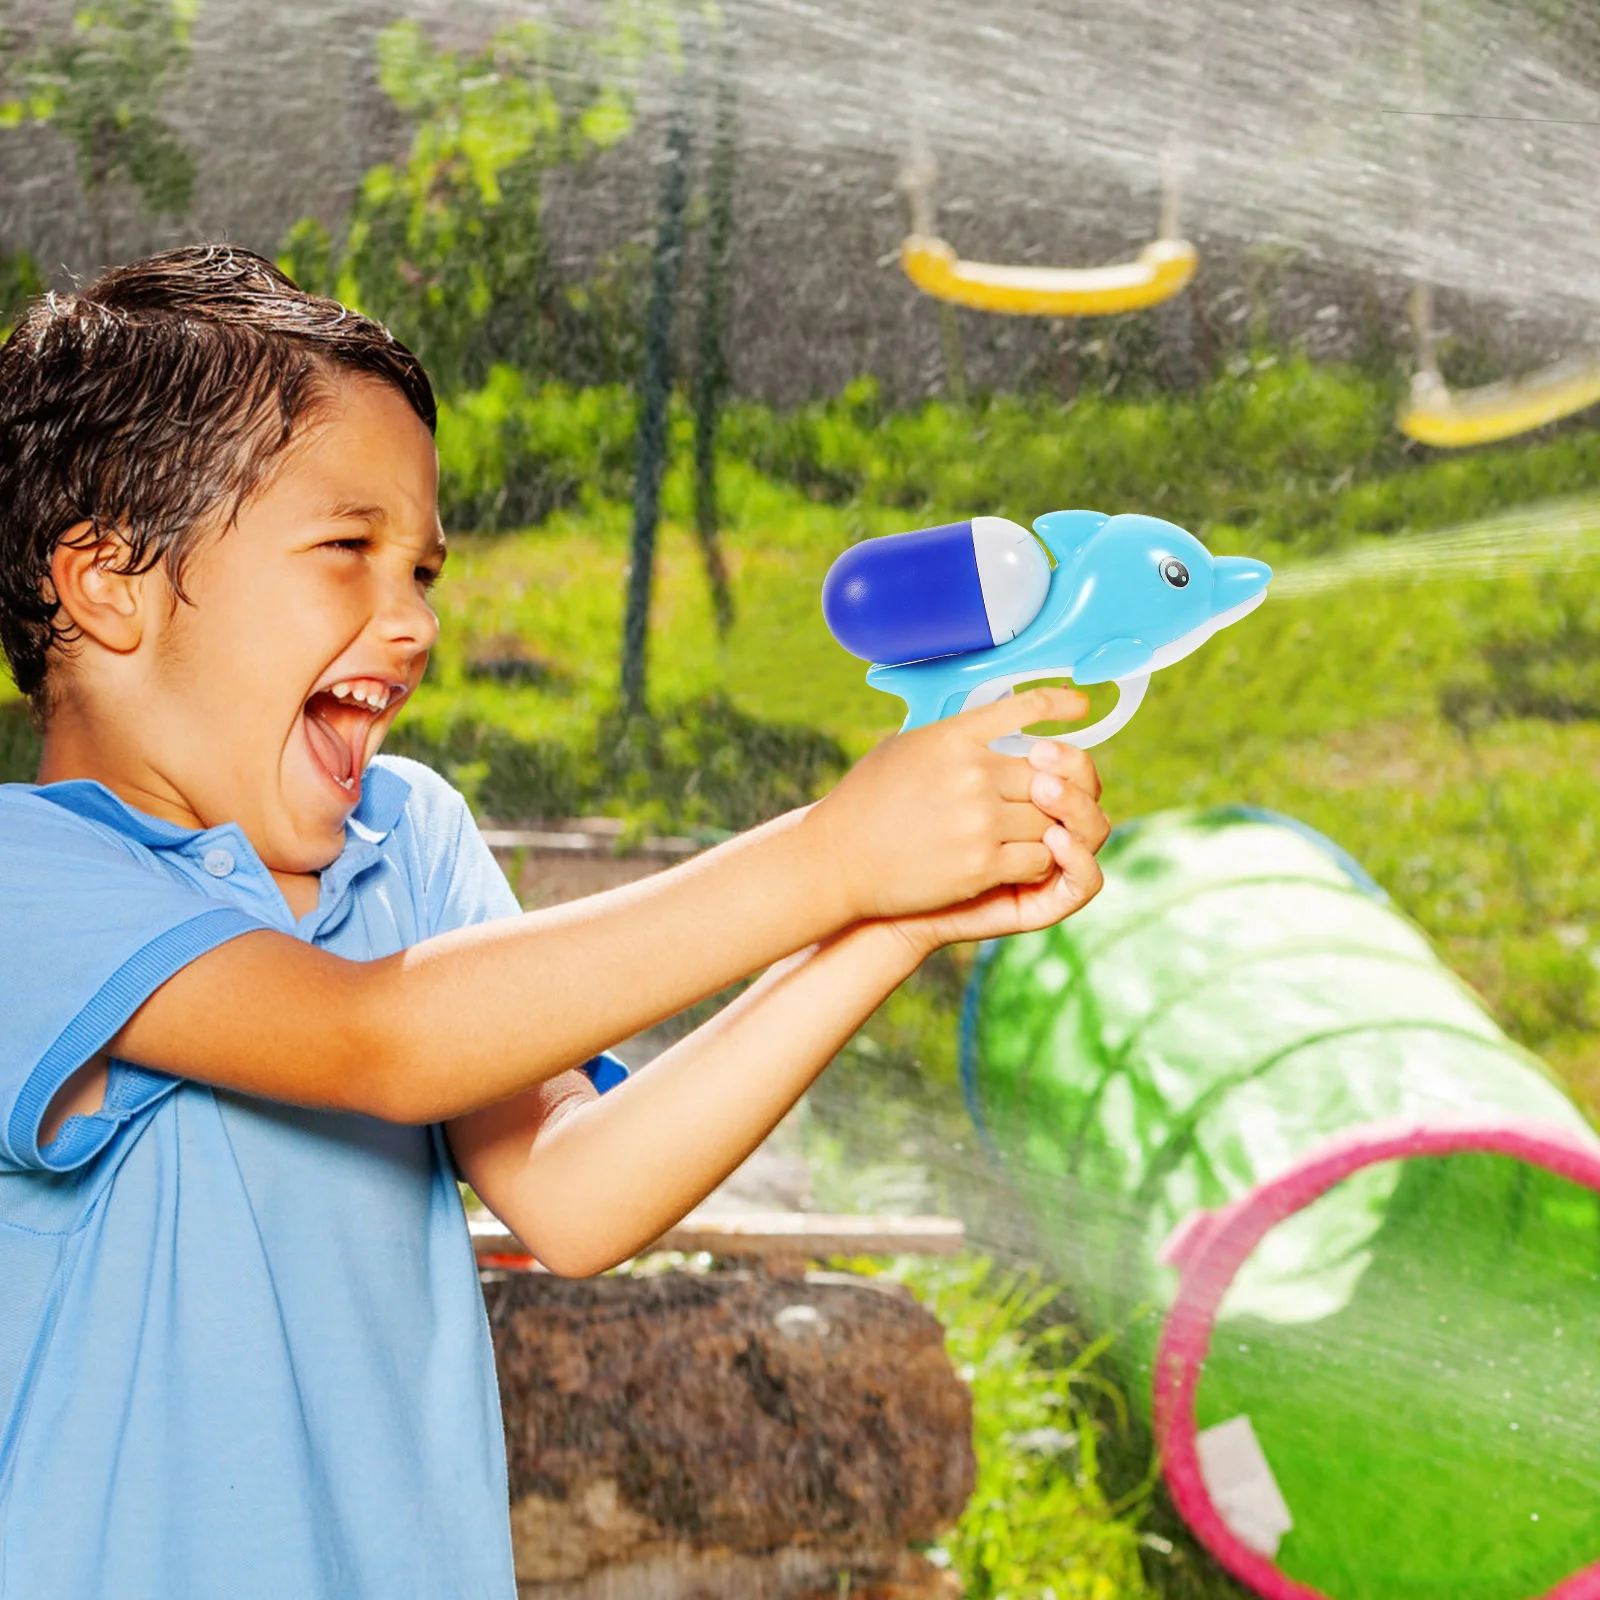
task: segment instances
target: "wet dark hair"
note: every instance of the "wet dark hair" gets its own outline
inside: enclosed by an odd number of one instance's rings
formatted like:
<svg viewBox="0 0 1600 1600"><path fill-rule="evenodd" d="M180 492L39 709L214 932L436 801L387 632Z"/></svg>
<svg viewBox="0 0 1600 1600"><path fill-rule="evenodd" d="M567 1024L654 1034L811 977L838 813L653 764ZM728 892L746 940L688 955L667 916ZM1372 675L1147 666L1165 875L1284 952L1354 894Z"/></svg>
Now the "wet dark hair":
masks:
<svg viewBox="0 0 1600 1600"><path fill-rule="evenodd" d="M49 652L73 633L49 581L52 552L73 527L88 523L87 543L114 529L128 545L123 570L134 574L162 566L180 597L184 563L208 530L231 523L300 426L327 400L340 373L361 374L394 384L431 432L437 423L434 393L419 360L380 324L329 299L307 294L269 261L240 247L197 245L168 251L109 271L78 293L46 295L30 307L0 351L0 643L18 688L42 711Z"/></svg>

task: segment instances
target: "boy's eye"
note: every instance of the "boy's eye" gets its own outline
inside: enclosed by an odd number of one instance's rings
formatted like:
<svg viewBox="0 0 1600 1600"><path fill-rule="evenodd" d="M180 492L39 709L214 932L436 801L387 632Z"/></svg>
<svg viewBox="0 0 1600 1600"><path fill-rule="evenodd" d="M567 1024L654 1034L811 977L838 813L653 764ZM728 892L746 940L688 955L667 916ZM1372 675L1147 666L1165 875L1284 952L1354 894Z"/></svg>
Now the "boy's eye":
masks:
<svg viewBox="0 0 1600 1600"><path fill-rule="evenodd" d="M414 578L425 591L433 588L442 578L442 571L439 567L429 566L419 566L415 569Z"/></svg>
<svg viewBox="0 0 1600 1600"><path fill-rule="evenodd" d="M370 548L370 540L363 536L353 536L348 538L325 541L322 548L360 552Z"/></svg>

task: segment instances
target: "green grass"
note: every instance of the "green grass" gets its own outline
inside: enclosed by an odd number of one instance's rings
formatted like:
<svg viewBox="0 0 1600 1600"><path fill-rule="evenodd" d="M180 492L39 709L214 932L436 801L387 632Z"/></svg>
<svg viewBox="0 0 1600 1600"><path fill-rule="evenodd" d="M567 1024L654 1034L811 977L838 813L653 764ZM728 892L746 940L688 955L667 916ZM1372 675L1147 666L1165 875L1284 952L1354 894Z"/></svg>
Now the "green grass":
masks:
<svg viewBox="0 0 1600 1600"><path fill-rule="evenodd" d="M1002 1271L984 1257L963 1257L947 1263L897 1259L884 1270L869 1262L851 1263L858 1269L893 1278L911 1288L946 1328L949 1357L972 1391L977 1470L974 1491L959 1523L929 1554L961 1575L965 1600L1144 1600L1150 1593L1139 1562L1150 1541L1107 1499L1099 1464L1100 1441L1110 1425L1102 1418L1106 1388L1096 1369L1100 1348L1086 1342L1071 1323L1051 1318L1060 1305L1060 1290L1032 1274Z"/></svg>

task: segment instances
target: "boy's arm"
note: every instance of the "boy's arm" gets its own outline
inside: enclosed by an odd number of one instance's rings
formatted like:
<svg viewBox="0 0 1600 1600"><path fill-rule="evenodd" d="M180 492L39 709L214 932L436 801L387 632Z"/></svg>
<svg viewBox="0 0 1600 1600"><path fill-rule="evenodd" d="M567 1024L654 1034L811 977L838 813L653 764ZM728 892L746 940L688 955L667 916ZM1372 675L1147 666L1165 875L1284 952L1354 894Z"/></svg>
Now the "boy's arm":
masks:
<svg viewBox="0 0 1600 1600"><path fill-rule="evenodd" d="M110 1054L132 1062L248 1093L309 1105L356 1110L404 1123L443 1120L519 1093L791 952L794 938L823 938L845 918L820 887L800 830L805 813L792 813L659 875L566 905L461 929L374 961L348 961L273 931L249 932L196 959L155 991L112 1042Z"/></svg>
<svg viewBox="0 0 1600 1600"><path fill-rule="evenodd" d="M1094 857L1108 830L1100 817L1079 836L1054 838L1057 866L1046 882L1028 888L997 890L949 913L859 924L779 964L723 1011L605 1096L566 1080L457 1120L447 1130L459 1167L485 1204L552 1270L566 1276L590 1275L631 1257L667 1230L746 1159L883 999L938 945L1020 932L1058 922L1092 898L1102 881Z"/></svg>
<svg viewBox="0 0 1600 1600"><path fill-rule="evenodd" d="M579 1091L557 1096L554 1083L504 1107L492 1107L450 1123L449 1136L458 1167L485 1204L553 1271L566 1276L588 1276L626 1259L661 1235L747 1158L884 997L914 970L920 957L890 923L864 923L783 961L716 1016L603 1097Z"/></svg>
<svg viewBox="0 0 1600 1600"><path fill-rule="evenodd" d="M994 884L1040 882L1055 870L1044 836L1055 821L1028 798L1050 776L1025 760L994 755L987 741L1030 722L1080 715L1083 697L1068 691L1038 690L890 740L859 763L825 801L766 825L651 879L561 907L452 932L375 962L349 962L272 931L245 934L197 958L155 990L111 1043L111 1054L159 1070L294 1103L358 1110L401 1122L444 1120L506 1099L582 1062L612 1043L864 918L907 913L964 900ZM1057 769L1080 806L1095 809L1081 783L1093 770L1079 752L1066 752Z"/></svg>

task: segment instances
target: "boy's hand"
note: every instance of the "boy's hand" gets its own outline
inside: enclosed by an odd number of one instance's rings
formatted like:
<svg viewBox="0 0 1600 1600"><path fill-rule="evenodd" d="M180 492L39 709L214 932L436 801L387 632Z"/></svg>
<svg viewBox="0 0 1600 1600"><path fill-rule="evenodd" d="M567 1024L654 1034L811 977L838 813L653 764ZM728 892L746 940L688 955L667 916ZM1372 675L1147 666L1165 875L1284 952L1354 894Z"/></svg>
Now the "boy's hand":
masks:
<svg viewBox="0 0 1600 1600"><path fill-rule="evenodd" d="M832 878L852 919L901 918L964 904L1002 886L1045 885L1057 876L1062 856L1081 866L1064 841L1071 835L1096 850L1108 828L1097 804L1099 781L1089 757L1071 747L1041 743L1028 758L1000 755L987 748L990 741L1039 721L1077 721L1087 714L1088 699L1076 689L1038 688L897 736L874 748L807 816L804 825L814 842L819 872Z"/></svg>
<svg viewBox="0 0 1600 1600"><path fill-rule="evenodd" d="M1035 771L1030 790L1032 801L1057 821L1043 835L1053 863L1042 878L1030 883L998 886L957 907L892 920L891 925L908 941L919 961L937 947L1029 932L1050 926L1078 910L1096 895L1104 882L1095 855L1110 833L1110 823L1098 806L1101 782L1090 758L1083 751L1053 743L1035 744L1026 760Z"/></svg>

